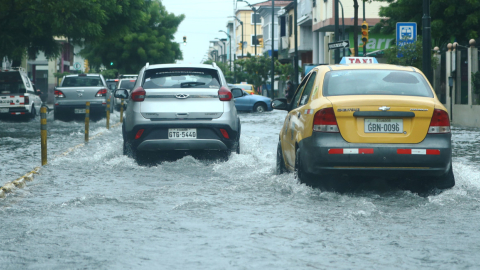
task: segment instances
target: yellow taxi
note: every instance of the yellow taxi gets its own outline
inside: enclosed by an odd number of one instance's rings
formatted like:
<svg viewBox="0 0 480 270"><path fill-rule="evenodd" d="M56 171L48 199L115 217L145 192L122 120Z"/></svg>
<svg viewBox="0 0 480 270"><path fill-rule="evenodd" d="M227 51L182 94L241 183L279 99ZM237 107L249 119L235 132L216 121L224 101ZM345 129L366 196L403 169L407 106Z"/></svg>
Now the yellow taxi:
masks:
<svg viewBox="0 0 480 270"><path fill-rule="evenodd" d="M237 84L234 86L242 89L249 94L254 95L252 94L256 94L254 89L256 88L251 84Z"/></svg>
<svg viewBox="0 0 480 270"><path fill-rule="evenodd" d="M422 183L425 187L443 189L453 187L455 183L452 167L451 135L449 117L446 109L437 98L432 88L421 71L413 67L379 64L374 57L343 57L341 64L317 66L306 75L297 89L290 103L284 98L275 99L272 104L274 109L289 111L279 135L276 170L279 173L294 171L301 182L309 183L314 185L333 175L347 175L352 177L368 175L383 176Z"/></svg>

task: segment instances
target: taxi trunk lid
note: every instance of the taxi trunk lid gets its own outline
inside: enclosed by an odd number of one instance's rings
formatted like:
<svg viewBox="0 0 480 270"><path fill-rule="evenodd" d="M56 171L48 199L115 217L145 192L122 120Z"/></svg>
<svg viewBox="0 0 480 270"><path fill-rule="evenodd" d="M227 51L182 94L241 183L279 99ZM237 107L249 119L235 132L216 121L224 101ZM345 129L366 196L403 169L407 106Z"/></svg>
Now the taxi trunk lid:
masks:
<svg viewBox="0 0 480 270"><path fill-rule="evenodd" d="M354 143L418 143L424 140L429 128L434 109L434 98L426 97L398 96L393 96L383 95L379 96L369 95L356 96L333 96L327 97L332 103L340 133L347 142Z"/></svg>
<svg viewBox="0 0 480 270"><path fill-rule="evenodd" d="M142 116L148 119L190 120L213 119L221 117L224 111L224 102L220 101L218 94L218 89L204 88L170 88L168 89L145 89L146 95L145 100L141 104L141 112Z"/></svg>

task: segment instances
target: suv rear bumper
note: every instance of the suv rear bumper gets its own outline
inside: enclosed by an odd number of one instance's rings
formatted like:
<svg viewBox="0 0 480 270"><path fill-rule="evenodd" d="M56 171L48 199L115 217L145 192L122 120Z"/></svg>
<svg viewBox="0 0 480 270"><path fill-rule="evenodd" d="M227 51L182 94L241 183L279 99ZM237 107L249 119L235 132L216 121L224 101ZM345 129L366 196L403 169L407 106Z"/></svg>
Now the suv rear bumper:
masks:
<svg viewBox="0 0 480 270"><path fill-rule="evenodd" d="M319 133L315 132L312 136L301 141L299 145L300 149L300 156L303 169L308 173L317 174L335 174L340 173L344 174L357 175L397 176L399 177L412 175L419 176L442 176L450 169L452 152L451 147L451 134L428 134L422 142L415 144L363 144L346 142L339 133ZM366 151L361 149L367 149L365 154L346 154L346 152ZM433 150L435 154L423 154L425 149ZM404 154L410 149L414 149L417 154ZM335 154L334 151L338 152L343 149L348 149L342 154Z"/></svg>
<svg viewBox="0 0 480 270"><path fill-rule="evenodd" d="M125 141L129 142L132 148L143 151L177 150L230 150L236 147L238 139L238 132L232 129L229 125L223 124L217 124L211 123L207 124L203 123L191 123L187 124L183 123L161 123L163 124L149 125L137 125L129 132L124 132L123 135ZM197 139L168 139L168 128L197 128ZM139 139L135 139L136 134L140 129L145 129L142 135ZM228 139L223 136L220 129L226 130L229 136Z"/></svg>

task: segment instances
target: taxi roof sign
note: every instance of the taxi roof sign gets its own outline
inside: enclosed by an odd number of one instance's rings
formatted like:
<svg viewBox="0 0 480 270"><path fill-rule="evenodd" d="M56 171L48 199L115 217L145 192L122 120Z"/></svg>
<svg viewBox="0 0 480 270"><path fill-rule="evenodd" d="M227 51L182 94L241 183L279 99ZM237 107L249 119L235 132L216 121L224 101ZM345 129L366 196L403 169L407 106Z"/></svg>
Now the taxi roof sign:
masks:
<svg viewBox="0 0 480 270"><path fill-rule="evenodd" d="M376 58L374 57L343 57L339 64L378 64L378 62Z"/></svg>

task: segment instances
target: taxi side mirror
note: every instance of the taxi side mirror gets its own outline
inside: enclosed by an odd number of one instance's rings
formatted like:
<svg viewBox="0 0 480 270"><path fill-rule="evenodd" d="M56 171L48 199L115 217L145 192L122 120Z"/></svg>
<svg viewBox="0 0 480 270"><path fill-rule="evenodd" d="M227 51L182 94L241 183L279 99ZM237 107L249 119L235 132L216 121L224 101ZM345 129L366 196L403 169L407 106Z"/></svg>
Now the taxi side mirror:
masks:
<svg viewBox="0 0 480 270"><path fill-rule="evenodd" d="M285 110L288 111L288 103L286 98L278 98L272 101L272 105L273 109L281 110Z"/></svg>
<svg viewBox="0 0 480 270"><path fill-rule="evenodd" d="M126 89L117 89L114 93L114 97L116 98L127 99L129 95L128 90Z"/></svg>

